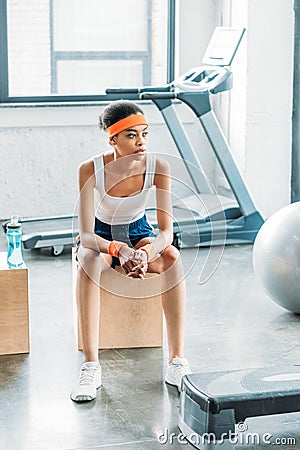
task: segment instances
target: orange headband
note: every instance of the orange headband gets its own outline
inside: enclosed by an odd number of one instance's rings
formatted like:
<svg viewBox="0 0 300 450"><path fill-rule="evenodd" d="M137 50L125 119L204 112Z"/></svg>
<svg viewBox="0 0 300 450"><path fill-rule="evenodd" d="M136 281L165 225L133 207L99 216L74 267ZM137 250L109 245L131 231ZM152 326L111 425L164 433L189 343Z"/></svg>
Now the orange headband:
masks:
<svg viewBox="0 0 300 450"><path fill-rule="evenodd" d="M131 127L139 125L149 125L145 116L141 114L137 114L135 115L131 115L125 118L120 120L109 127L106 130L109 136L109 138L111 138L117 134Z"/></svg>

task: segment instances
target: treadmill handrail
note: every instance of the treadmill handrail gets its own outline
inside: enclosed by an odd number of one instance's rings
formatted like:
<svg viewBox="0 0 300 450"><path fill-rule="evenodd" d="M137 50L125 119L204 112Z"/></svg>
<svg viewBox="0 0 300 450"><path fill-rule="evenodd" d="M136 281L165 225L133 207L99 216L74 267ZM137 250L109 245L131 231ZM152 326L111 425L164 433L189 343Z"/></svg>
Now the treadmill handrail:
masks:
<svg viewBox="0 0 300 450"><path fill-rule="evenodd" d="M168 92L173 88L172 84L166 84L168 85L154 86L146 86L138 88L128 88L125 87L121 88L107 88L105 92L108 94L118 95L121 94L139 94L145 92Z"/></svg>
<svg viewBox="0 0 300 450"><path fill-rule="evenodd" d="M161 92L155 91L157 92L151 92L145 91L140 94L140 98L143 100L144 99L174 99L177 97L177 93L175 92Z"/></svg>

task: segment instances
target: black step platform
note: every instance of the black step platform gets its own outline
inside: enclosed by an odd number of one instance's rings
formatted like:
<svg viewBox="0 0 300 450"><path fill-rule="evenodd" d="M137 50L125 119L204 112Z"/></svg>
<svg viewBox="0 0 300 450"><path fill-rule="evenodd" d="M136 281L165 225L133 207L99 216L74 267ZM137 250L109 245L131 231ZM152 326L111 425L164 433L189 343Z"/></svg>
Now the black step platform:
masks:
<svg viewBox="0 0 300 450"><path fill-rule="evenodd" d="M272 367L193 374L183 377L179 414L179 428L189 441L189 436L202 436L212 433L217 441L225 436L235 432L236 424L243 423L247 418L295 412L300 411L300 365L280 367ZM192 443L197 447L193 438ZM202 444L197 448L203 448Z"/></svg>

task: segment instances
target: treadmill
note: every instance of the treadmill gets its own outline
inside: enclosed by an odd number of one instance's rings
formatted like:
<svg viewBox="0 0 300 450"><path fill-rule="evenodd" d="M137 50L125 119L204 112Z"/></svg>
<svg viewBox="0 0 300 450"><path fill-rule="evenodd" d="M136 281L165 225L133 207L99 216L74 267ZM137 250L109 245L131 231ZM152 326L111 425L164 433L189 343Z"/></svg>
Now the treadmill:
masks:
<svg viewBox="0 0 300 450"><path fill-rule="evenodd" d="M264 221L261 215L256 209L232 156L230 149L210 104L210 96L232 89L232 74L230 66L246 29L227 27L216 27L202 61L203 65L190 70L169 84L162 86L153 86L138 88L110 88L105 91L119 99L126 94L126 98L151 100L160 111L170 132L193 185L193 193L173 201L173 226L174 238L173 243L177 248L209 246L213 245L253 243L257 233ZM77 216L58 216L45 218L20 219L23 231L23 246L27 249L52 247L52 253L55 257L61 254L65 246L74 244L76 235L79 233ZM174 107L174 103L180 101L189 106L196 115L211 145L213 151L230 185L235 198L219 195L205 174L198 157L189 140ZM157 231L157 221L155 208L147 208L146 213L153 226ZM5 232L8 220L2 224Z"/></svg>
<svg viewBox="0 0 300 450"><path fill-rule="evenodd" d="M227 244L240 244L253 243L258 232L264 221L254 204L235 162L228 144L211 106L210 99L212 95L232 89L232 74L230 66L245 32L245 28L216 27L202 61L202 66L193 68L169 84L157 87L127 88L110 88L105 91L110 94L115 94L118 99L124 94L133 94L133 100L138 93L140 99L150 100L157 106L163 117L185 166L194 187L192 194L173 202L174 228L174 243L179 247L196 247ZM231 188L234 198L218 194L206 176L197 155L188 138L174 107L174 102L184 102L191 109L198 119L206 135L223 172ZM154 209L148 209L146 214L152 224L157 228L157 223Z"/></svg>
<svg viewBox="0 0 300 450"><path fill-rule="evenodd" d="M26 249L35 249L51 247L51 254L54 256L59 256L63 251L65 246L70 245L74 245L76 237L79 233L78 226L78 216L65 215L65 216L44 217L25 219L19 218L19 221L22 225L22 237L23 247ZM5 233L7 225L10 221L3 222L2 226Z"/></svg>

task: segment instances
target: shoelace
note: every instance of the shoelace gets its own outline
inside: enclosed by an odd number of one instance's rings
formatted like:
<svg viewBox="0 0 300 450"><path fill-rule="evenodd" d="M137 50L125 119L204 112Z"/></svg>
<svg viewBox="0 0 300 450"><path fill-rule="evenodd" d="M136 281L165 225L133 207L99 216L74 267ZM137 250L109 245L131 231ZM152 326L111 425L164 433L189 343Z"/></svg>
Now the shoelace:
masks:
<svg viewBox="0 0 300 450"><path fill-rule="evenodd" d="M96 367L92 367L88 368L87 367L83 367L82 366L79 380L79 384L82 385L87 385L92 384L94 380L94 376L97 369Z"/></svg>
<svg viewBox="0 0 300 450"><path fill-rule="evenodd" d="M185 373L190 371L190 369L189 365L187 361L186 361L179 360L181 361L175 360L174 359L172 364L177 367L180 373L180 375L185 375Z"/></svg>

